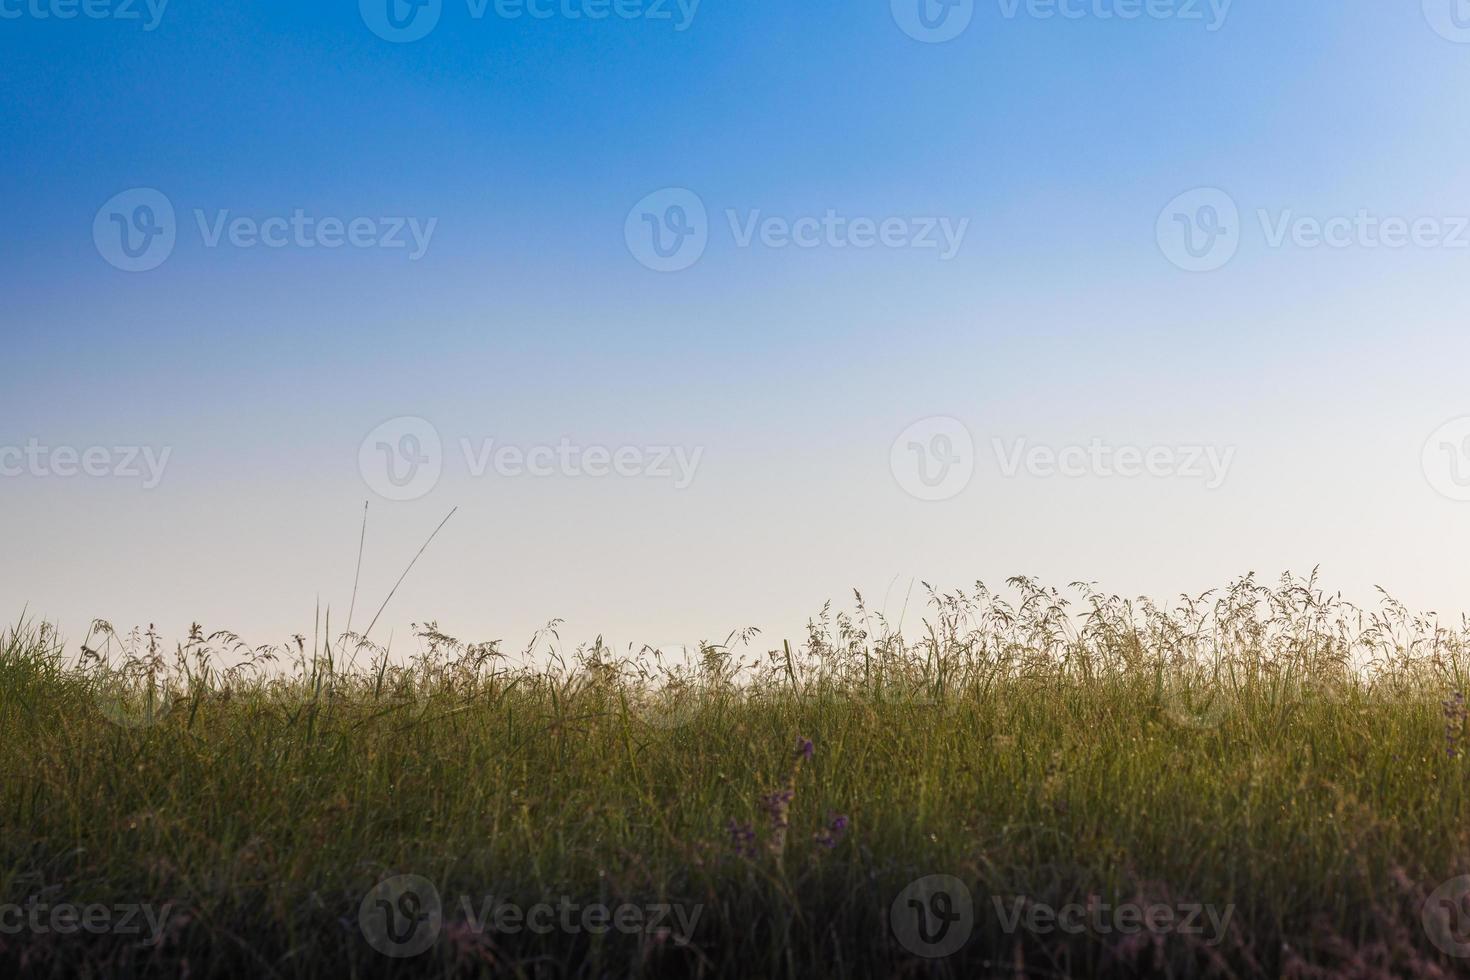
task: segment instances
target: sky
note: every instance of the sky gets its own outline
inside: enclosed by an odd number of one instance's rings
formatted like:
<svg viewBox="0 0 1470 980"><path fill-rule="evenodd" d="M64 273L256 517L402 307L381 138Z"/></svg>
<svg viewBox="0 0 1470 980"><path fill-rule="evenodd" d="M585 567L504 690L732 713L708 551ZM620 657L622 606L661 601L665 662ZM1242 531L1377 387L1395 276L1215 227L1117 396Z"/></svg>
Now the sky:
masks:
<svg viewBox="0 0 1470 980"><path fill-rule="evenodd" d="M0 328L8 371L0 391L0 598L9 616L52 619L74 643L94 617L182 638L193 621L264 643L311 631L319 604L346 625L365 501L369 508L355 628L379 605L430 533L454 512L387 606L372 638L411 649L412 622L516 648L554 617L568 643L691 645L755 625L765 646L802 638L806 619L856 589L894 621L918 627L923 581L948 590L1022 574L1129 595L1197 593L1245 573L1321 570L1325 585L1368 603L1379 585L1413 606L1455 616L1465 609L1470 536L1470 2L1337 3L1200 0L387 0L230 4L145 0L0 0L0 193L10 237L0 236Z"/></svg>

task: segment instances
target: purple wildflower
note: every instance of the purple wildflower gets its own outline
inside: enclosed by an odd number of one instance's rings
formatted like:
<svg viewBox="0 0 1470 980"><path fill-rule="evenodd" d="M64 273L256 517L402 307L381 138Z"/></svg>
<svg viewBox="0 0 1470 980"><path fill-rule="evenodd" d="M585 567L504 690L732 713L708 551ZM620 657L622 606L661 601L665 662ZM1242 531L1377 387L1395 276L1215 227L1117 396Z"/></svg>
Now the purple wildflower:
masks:
<svg viewBox="0 0 1470 980"><path fill-rule="evenodd" d="M814 754L814 744L812 740L801 736L798 740L795 756L797 759L810 760Z"/></svg>
<svg viewBox="0 0 1470 980"><path fill-rule="evenodd" d="M727 823L727 830L730 836L731 845L737 856L746 857L754 857L756 836L754 828L749 824L740 824L732 819Z"/></svg>
<svg viewBox="0 0 1470 980"><path fill-rule="evenodd" d="M768 850L779 860L784 853L789 822L789 810L795 795L794 781L789 780L784 788L761 797L760 805L770 820L771 832L767 842Z"/></svg>
<svg viewBox="0 0 1470 980"><path fill-rule="evenodd" d="M761 796L760 804L763 810L767 813L773 830L784 830L789 824L788 815L790 805L794 799L794 790L789 787Z"/></svg>
<svg viewBox="0 0 1470 980"><path fill-rule="evenodd" d="M829 813L829 821L827 826L814 835L815 842L820 846L830 849L835 848L843 838L850 825L849 818L845 815Z"/></svg>
<svg viewBox="0 0 1470 980"><path fill-rule="evenodd" d="M1457 691L1451 698L1443 702L1443 710L1445 721L1445 736L1447 756L1452 759L1460 754L1459 741L1464 733L1467 716L1467 708L1464 693Z"/></svg>

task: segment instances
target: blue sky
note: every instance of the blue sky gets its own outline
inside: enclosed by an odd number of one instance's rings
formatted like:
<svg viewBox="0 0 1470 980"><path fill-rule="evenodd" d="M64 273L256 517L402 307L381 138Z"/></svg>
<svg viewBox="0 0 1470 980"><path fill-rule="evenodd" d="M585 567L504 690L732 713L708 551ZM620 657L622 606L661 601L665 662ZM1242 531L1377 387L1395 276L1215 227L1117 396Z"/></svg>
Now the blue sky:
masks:
<svg viewBox="0 0 1470 980"><path fill-rule="evenodd" d="M373 32L371 3L166 4L154 25L147 4L90 0L99 17L60 18L68 0L0 0L4 212L15 234L0 239L8 377L0 395L0 446L93 447L170 449L157 487L130 475L64 476L65 460L0 477L0 524L15 556L0 571L0 593L76 633L92 615L183 632L194 618L264 641L309 628L315 600L346 606L362 500L372 501L364 601L381 596L444 513L461 508L390 608L391 630L436 616L451 632L518 643L547 618L566 617L569 636L684 644L750 624L787 637L829 596L901 594L914 579L952 587L1022 573L1152 595L1201 590L1242 572L1323 567L1327 581L1366 601L1379 583L1416 605L1460 611L1470 516L1451 468L1470 400L1465 378L1470 287L1467 168L1470 13L1444 0L1380 4L1069 0L1068 4L976 2L962 33L940 44L909 36L919 1L676 4L622 0L634 17L586 18L597 0L561 0L514 19L446 0L426 37L396 44ZM700 454L695 479L471 471L485 440L520 447L632 448L651 471L662 448ZM439 438L438 479L412 499L394 500L370 471L382 424L423 418ZM1002 451L1019 444L1059 453L1086 445L1172 452L1161 475L1006 473ZM667 220L670 189L694 195L706 246L677 272L648 269L627 229ZM173 248L147 271L124 271L104 231L136 218L140 189L160 195L172 211ZM1210 272L1187 272L1162 227L1223 199L1238 213ZM916 488L904 455L934 447L952 418L969 436L958 485ZM779 246L782 230L832 214L850 230L809 247ZM1191 448L1233 453L1220 485L1188 474ZM268 248L250 234L299 213L317 230ZM320 222L365 222L364 246L325 247ZM856 247L851 222L890 223L900 245ZM1422 222L1422 244L1383 246L1382 221ZM1315 245L1311 227L1337 219L1344 246ZM919 242L964 227L953 255ZM739 228L776 221L743 246Z"/></svg>

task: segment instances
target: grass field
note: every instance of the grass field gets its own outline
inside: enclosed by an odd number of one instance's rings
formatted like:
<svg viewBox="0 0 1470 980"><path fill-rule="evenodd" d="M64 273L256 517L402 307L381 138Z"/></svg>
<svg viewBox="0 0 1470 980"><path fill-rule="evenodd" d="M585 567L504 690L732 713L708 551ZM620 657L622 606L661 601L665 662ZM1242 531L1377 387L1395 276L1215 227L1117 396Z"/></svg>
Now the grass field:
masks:
<svg viewBox="0 0 1470 980"><path fill-rule="evenodd" d="M855 598L848 613L822 612L800 643L771 642L749 630L704 647L690 663L656 665L651 651L560 648L553 629L523 650L460 642L426 625L414 651L384 651L353 635L260 648L198 629L181 645L99 624L84 643L65 645L49 627L21 623L0 651L0 973L42 976L1005 976L1449 976L1469 974L1470 815L1464 691L1470 628L1414 615L1390 600L1362 612L1306 581L1244 579L1218 592L1156 606L1075 586L1058 592L1019 578L1002 590L916 596L906 616L907 637Z"/></svg>

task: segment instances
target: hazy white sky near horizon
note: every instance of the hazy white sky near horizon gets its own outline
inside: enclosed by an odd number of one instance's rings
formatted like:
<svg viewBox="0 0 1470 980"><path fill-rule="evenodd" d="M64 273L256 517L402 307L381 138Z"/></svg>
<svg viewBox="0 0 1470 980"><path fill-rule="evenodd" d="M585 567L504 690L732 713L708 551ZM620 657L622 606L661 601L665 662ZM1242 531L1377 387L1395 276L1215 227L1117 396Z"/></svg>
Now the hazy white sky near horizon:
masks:
<svg viewBox="0 0 1470 980"><path fill-rule="evenodd" d="M372 501L356 625L362 625L443 515L460 508L397 594L374 635L405 650L411 621L516 649L555 616L566 640L686 645L756 625L772 647L855 587L894 617L921 579L947 590L1018 574L1161 598L1320 564L1324 586L1370 604L1378 584L1416 608L1470 611L1462 557L1469 549L1470 421L1470 357L1470 35L1432 1L1389 5L1233 4L1217 31L1180 15L1121 20L1089 2L1071 19L979 2L956 38L937 44L906 34L900 2L772 9L705 2L685 31L656 21L471 21L451 3L426 38L398 44L375 34L354 5L170 10L151 33L107 22L9 21L0 32L1 128L11 135L0 189L16 235L2 244L7 361L0 446L169 448L161 481L33 471L0 476L0 597L80 638L92 616L182 637L193 620L265 643L310 630L318 597L341 623L349 602L363 500ZM555 447L564 439L579 447L676 447L700 462L687 488L664 476L474 475L461 443ZM220 220L289 221L298 209L314 220L370 218L372 244L326 248L319 227L272 247L210 235ZM1044 458L1007 473L1019 439L1024 449L1158 448L1156 475L1048 474ZM154 269L135 272L107 236L116 216L141 236L140 187L168 202L174 243ZM424 447L407 423L369 435L397 418L427 419L441 442L440 477L412 500L385 500L386 444L401 475ZM854 229L822 229L826 213L890 225L897 241L964 227L958 249L853 244ZM421 256L384 245L392 215L435 224ZM816 234L814 246L783 245L780 225L741 240L756 211ZM1195 447L1229 463L1217 488L1196 472ZM661 273L652 227L688 267Z"/></svg>

